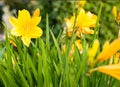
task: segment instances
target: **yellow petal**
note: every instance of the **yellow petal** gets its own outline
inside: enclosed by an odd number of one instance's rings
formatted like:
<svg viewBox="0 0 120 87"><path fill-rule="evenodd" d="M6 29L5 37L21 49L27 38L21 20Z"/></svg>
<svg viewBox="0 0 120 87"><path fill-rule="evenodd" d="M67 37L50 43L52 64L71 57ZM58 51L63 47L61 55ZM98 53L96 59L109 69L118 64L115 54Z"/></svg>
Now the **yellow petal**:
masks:
<svg viewBox="0 0 120 87"><path fill-rule="evenodd" d="M117 22L120 23L120 13L119 11L117 18Z"/></svg>
<svg viewBox="0 0 120 87"><path fill-rule="evenodd" d="M115 64L119 63L120 55L120 53L116 53L114 59L114 64Z"/></svg>
<svg viewBox="0 0 120 87"><path fill-rule="evenodd" d="M69 29L73 30L74 23L75 19L75 15L73 15L70 19L66 18L65 19L67 29Z"/></svg>
<svg viewBox="0 0 120 87"><path fill-rule="evenodd" d="M98 61L102 61L106 60L115 54L120 48L120 39L117 39L113 41L109 46L110 47L108 47L101 52L98 56L97 59Z"/></svg>
<svg viewBox="0 0 120 87"><path fill-rule="evenodd" d="M71 25L72 23L69 19L65 18L66 25L67 29L71 28Z"/></svg>
<svg viewBox="0 0 120 87"><path fill-rule="evenodd" d="M86 0L82 1L78 1L78 6L79 4L82 8L85 4L86 2Z"/></svg>
<svg viewBox="0 0 120 87"><path fill-rule="evenodd" d="M80 10L79 14L85 14L85 10L82 8L80 8Z"/></svg>
<svg viewBox="0 0 120 87"><path fill-rule="evenodd" d="M77 40L76 39L75 44L80 52L82 49L82 47L81 40Z"/></svg>
<svg viewBox="0 0 120 87"><path fill-rule="evenodd" d="M31 28L26 35L27 36L31 38L37 38L41 36L42 36L43 32L41 28L37 27L33 27L35 28Z"/></svg>
<svg viewBox="0 0 120 87"><path fill-rule="evenodd" d="M40 9L38 8L34 11L33 16L34 17L38 17L40 14Z"/></svg>
<svg viewBox="0 0 120 87"><path fill-rule="evenodd" d="M117 9L115 5L112 10L112 13L114 16L116 20L117 14Z"/></svg>
<svg viewBox="0 0 120 87"><path fill-rule="evenodd" d="M21 26L26 27L31 18L30 13L26 10L25 9L20 11L19 10L18 17L18 21Z"/></svg>
<svg viewBox="0 0 120 87"><path fill-rule="evenodd" d="M68 37L71 37L72 36L72 32L74 31L68 31Z"/></svg>
<svg viewBox="0 0 120 87"><path fill-rule="evenodd" d="M113 64L111 65L101 66L95 69L98 71L104 73L113 77L119 80L120 80L120 64Z"/></svg>
<svg viewBox="0 0 120 87"><path fill-rule="evenodd" d="M89 59L88 57L88 61L90 65L90 66L94 66L94 61L95 63L94 59L99 48L99 40L95 39L93 44L92 49L91 47L88 51L88 55Z"/></svg>
<svg viewBox="0 0 120 87"><path fill-rule="evenodd" d="M66 18L65 17L66 26L64 30L65 33L65 35L67 30L68 37L71 37L72 35L74 22L75 17L74 14L70 19Z"/></svg>
<svg viewBox="0 0 120 87"><path fill-rule="evenodd" d="M62 45L61 47L62 49L62 53L65 53L66 51L66 45Z"/></svg>
<svg viewBox="0 0 120 87"><path fill-rule="evenodd" d="M37 26L41 20L41 17L34 17L30 20L30 24L28 25L33 26Z"/></svg>
<svg viewBox="0 0 120 87"><path fill-rule="evenodd" d="M96 39L96 41L95 39L93 45L91 49L89 49L88 53L89 57L93 57L94 58L98 50L99 46L99 40Z"/></svg>
<svg viewBox="0 0 120 87"><path fill-rule="evenodd" d="M104 44L102 49L104 50L105 49L108 47L109 47L109 42L107 40Z"/></svg>
<svg viewBox="0 0 120 87"><path fill-rule="evenodd" d="M22 40L24 44L28 47L29 47L31 39L32 38L30 38L27 36L22 36Z"/></svg>
<svg viewBox="0 0 120 87"><path fill-rule="evenodd" d="M89 18L90 24L88 21L89 26L88 24L88 27L95 27L96 26L97 16L91 13L92 12L87 12L87 14L86 14Z"/></svg>
<svg viewBox="0 0 120 87"><path fill-rule="evenodd" d="M93 34L94 32L95 31L91 29L86 27L83 27L79 29L76 31L86 34Z"/></svg>
<svg viewBox="0 0 120 87"><path fill-rule="evenodd" d="M10 40L10 44L11 44L15 47L17 47L15 43L11 38Z"/></svg>
<svg viewBox="0 0 120 87"><path fill-rule="evenodd" d="M12 35L17 36L21 36L22 34L19 29L12 29L11 32Z"/></svg>
<svg viewBox="0 0 120 87"><path fill-rule="evenodd" d="M16 18L12 17L10 17L9 20L10 24L15 27L18 26L18 23Z"/></svg>

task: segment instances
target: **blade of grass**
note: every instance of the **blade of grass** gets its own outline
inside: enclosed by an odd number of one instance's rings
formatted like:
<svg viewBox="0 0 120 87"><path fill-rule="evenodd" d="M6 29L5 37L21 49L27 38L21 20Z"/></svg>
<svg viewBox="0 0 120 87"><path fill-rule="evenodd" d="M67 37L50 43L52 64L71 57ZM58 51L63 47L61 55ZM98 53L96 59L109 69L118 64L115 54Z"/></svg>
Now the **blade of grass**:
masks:
<svg viewBox="0 0 120 87"><path fill-rule="evenodd" d="M46 16L46 46L48 50L50 50L50 46L49 35L49 25L48 14Z"/></svg>
<svg viewBox="0 0 120 87"><path fill-rule="evenodd" d="M4 71L0 65L0 76L5 86L5 87L9 87L9 83L10 84L8 80L6 75L5 75Z"/></svg>
<svg viewBox="0 0 120 87"><path fill-rule="evenodd" d="M40 39L40 41L42 52L43 66L43 70L44 82L44 86L47 87L51 85L50 82L51 84L50 76L51 78L49 71L50 73L50 68L48 62L48 58L46 54L49 54L46 52L45 45L42 39Z"/></svg>
<svg viewBox="0 0 120 87"><path fill-rule="evenodd" d="M28 47L27 49L25 45L23 49L24 50L24 54L23 63L25 66L24 70L25 68L25 74L30 86L31 87L33 87L33 82L30 69L31 68L30 64L29 66L28 55L27 51L28 53Z"/></svg>
<svg viewBox="0 0 120 87"><path fill-rule="evenodd" d="M0 52L0 58L1 60L5 51L6 47L2 48L2 50Z"/></svg>
<svg viewBox="0 0 120 87"><path fill-rule="evenodd" d="M8 68L10 71L12 68L12 62L10 50L11 50L10 47L10 43L9 36L8 38L9 32L7 27L3 22L3 24L5 28L5 34L6 44L5 45L7 54L6 55L7 60L6 58L6 60Z"/></svg>
<svg viewBox="0 0 120 87"><path fill-rule="evenodd" d="M25 77L23 72L24 70L23 71L21 70L19 62L17 60L19 59L17 59L19 55L17 54L19 53L16 53L12 54L15 65L15 69L17 74L18 75L20 80L18 80L22 82L19 82L23 84L20 84L24 87L27 87L28 85L28 81L27 83L26 77ZM21 58L21 57L20 56L20 58Z"/></svg>
<svg viewBox="0 0 120 87"><path fill-rule="evenodd" d="M83 46L82 44L83 48L82 58L82 62L81 65L77 74L77 79L76 77L77 80L76 81L78 82L80 78L80 76L84 75L83 74L83 72L87 71L85 70L87 66L86 67L87 63L87 58L86 45L86 41L84 36L83 41Z"/></svg>
<svg viewBox="0 0 120 87"><path fill-rule="evenodd" d="M39 55L38 68L38 80L37 78L38 87L43 87L44 82L43 81L43 74L42 73L43 69L43 65L42 64L43 60L41 55Z"/></svg>
<svg viewBox="0 0 120 87"><path fill-rule="evenodd" d="M28 63L32 70L32 72L34 76L36 81L37 81L37 72L35 67L33 63L31 58L29 56L28 58ZM34 58L35 58L35 57L34 56Z"/></svg>
<svg viewBox="0 0 120 87"><path fill-rule="evenodd" d="M55 37L52 32L51 30L50 32L52 36L53 40L58 52L58 56L60 61L61 69L62 67L62 57L60 48L58 43L57 42L56 38Z"/></svg>
<svg viewBox="0 0 120 87"><path fill-rule="evenodd" d="M95 27L94 30L95 28L94 33L94 39L93 40L97 38L98 38L98 34L97 33L99 30L98 25L99 27L99 22L102 10L103 4L104 3L101 3L100 8L98 12L98 16Z"/></svg>

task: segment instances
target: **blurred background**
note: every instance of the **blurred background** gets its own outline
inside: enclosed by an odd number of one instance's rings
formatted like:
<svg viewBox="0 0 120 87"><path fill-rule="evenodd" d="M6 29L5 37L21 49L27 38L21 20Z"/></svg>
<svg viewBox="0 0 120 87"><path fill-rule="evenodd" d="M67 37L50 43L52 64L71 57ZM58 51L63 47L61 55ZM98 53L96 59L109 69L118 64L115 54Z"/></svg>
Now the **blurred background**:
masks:
<svg viewBox="0 0 120 87"><path fill-rule="evenodd" d="M64 18L70 18L75 11L76 9L76 4L81 0L0 0L0 38L4 38L3 36L4 32L4 28L3 23L5 22L6 26L7 24L8 29L11 29L11 25L9 24L8 19L11 16L15 16L17 15L17 11L22 9L26 9L30 12L33 13L33 12L36 8L40 8L41 12L41 14L40 14L42 18L41 22L39 26L45 31L46 25L46 14L50 15L49 16L49 24L56 37L58 34L58 33L64 29ZM112 11L113 6L117 6L118 11L120 11L120 0L87 0L83 8L87 11L90 11L95 14L98 15L98 12L100 8L100 5L102 2L103 6L102 11L100 19L100 27L99 38L103 43L106 40L112 40L116 38L117 38L118 34L118 28L115 23L114 18L111 11ZM87 38L91 39L92 35L88 35Z"/></svg>

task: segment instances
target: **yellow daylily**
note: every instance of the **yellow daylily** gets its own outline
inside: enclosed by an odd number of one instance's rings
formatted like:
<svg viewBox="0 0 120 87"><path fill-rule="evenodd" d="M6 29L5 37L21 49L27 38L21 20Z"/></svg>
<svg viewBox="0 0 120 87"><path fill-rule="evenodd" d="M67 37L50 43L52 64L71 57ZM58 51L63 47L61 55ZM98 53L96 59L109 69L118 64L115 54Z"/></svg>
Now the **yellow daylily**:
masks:
<svg viewBox="0 0 120 87"><path fill-rule="evenodd" d="M104 49L103 50L97 57L97 61L102 61L106 60L115 54L120 48L120 38L119 38L115 40L106 48Z"/></svg>
<svg viewBox="0 0 120 87"><path fill-rule="evenodd" d="M66 18L65 17L66 27L64 30L64 33L66 33L66 29L68 29L67 32L69 37L73 36L72 35L74 23L75 17L75 15L73 15L70 19Z"/></svg>
<svg viewBox="0 0 120 87"><path fill-rule="evenodd" d="M112 13L114 17L116 22L118 23L116 24L120 24L120 12L117 12L117 9L115 5L112 10Z"/></svg>
<svg viewBox="0 0 120 87"><path fill-rule="evenodd" d="M105 49L109 47L109 41L106 41L104 44L102 49L104 50Z"/></svg>
<svg viewBox="0 0 120 87"><path fill-rule="evenodd" d="M112 13L115 19L116 19L117 15L117 9L115 5L112 10Z"/></svg>
<svg viewBox="0 0 120 87"><path fill-rule="evenodd" d="M90 66L94 66L94 61L95 63L94 59L97 52L99 48L99 44L100 46L99 41L100 40L95 39L97 40L94 40L94 42L92 48L88 49L88 58L89 56L88 61L90 65Z"/></svg>
<svg viewBox="0 0 120 87"><path fill-rule="evenodd" d="M10 44L11 44L15 47L17 47L13 39L11 37L10 40Z"/></svg>
<svg viewBox="0 0 120 87"><path fill-rule="evenodd" d="M74 44L73 43L69 52L70 61L72 62L73 60L73 56L75 47L75 45L81 54L82 50L82 45L80 40L76 40ZM62 47L62 53L65 53L66 51L66 45L62 45L61 49Z"/></svg>
<svg viewBox="0 0 120 87"><path fill-rule="evenodd" d="M85 0L81 0L83 1L76 1L76 8L78 8L78 9L82 7L84 7L84 5L85 5L87 1Z"/></svg>
<svg viewBox="0 0 120 87"><path fill-rule="evenodd" d="M118 64L120 59L120 53L118 51L115 55L114 60L114 64Z"/></svg>
<svg viewBox="0 0 120 87"><path fill-rule="evenodd" d="M24 44L28 47L29 47L31 39L33 38L37 38L41 36L42 34L42 29L41 28L37 26L41 20L41 16L39 16L40 12L40 10L38 9L36 9L32 17L31 17L29 12L27 10L23 9L24 10L19 10L18 14L18 18L10 17L9 22L10 20L10 22L13 27L13 30L12 28L11 33L12 35L21 37L22 40Z"/></svg>
<svg viewBox="0 0 120 87"><path fill-rule="evenodd" d="M77 19L76 25L80 28L83 28L81 27L85 28L84 27L87 28L95 27L96 22L97 18L98 17L90 12L87 12L87 14L83 8L81 8L78 14Z"/></svg>
<svg viewBox="0 0 120 87"><path fill-rule="evenodd" d="M74 47L76 46L80 52L82 51L82 47L81 40L76 40L74 45L73 43L70 51L70 56L73 55L74 51ZM66 45L62 45L62 52L65 53L66 51Z"/></svg>
<svg viewBox="0 0 120 87"><path fill-rule="evenodd" d="M79 36L83 33L84 34L93 34L94 32L94 30L90 28L96 27L95 26L97 20L97 16L91 13L92 12L87 12L87 14L83 8L80 8L80 10L76 17L76 24L75 21L75 15L73 15L70 19L66 18L65 22L66 20L66 27L64 31L65 33L67 28L67 31L70 37L72 35L74 23L75 23L75 28L76 32L75 32L78 37L81 37Z"/></svg>
<svg viewBox="0 0 120 87"><path fill-rule="evenodd" d="M84 1L79 1L77 2L80 7L84 7L84 6L86 2L86 0L82 0Z"/></svg>
<svg viewBox="0 0 120 87"><path fill-rule="evenodd" d="M107 65L98 67L90 70L89 73L91 73L95 71L98 71L111 76L119 80L120 80L120 64L110 64L112 65Z"/></svg>
<svg viewBox="0 0 120 87"><path fill-rule="evenodd" d="M71 62L73 61L73 59L74 47L74 46L73 44L69 52L70 63ZM62 51L63 55L66 51L66 45L64 45L66 44L62 45L61 49L62 47Z"/></svg>
<svg viewBox="0 0 120 87"><path fill-rule="evenodd" d="M120 21L120 12L118 12L118 15L117 20L119 24Z"/></svg>

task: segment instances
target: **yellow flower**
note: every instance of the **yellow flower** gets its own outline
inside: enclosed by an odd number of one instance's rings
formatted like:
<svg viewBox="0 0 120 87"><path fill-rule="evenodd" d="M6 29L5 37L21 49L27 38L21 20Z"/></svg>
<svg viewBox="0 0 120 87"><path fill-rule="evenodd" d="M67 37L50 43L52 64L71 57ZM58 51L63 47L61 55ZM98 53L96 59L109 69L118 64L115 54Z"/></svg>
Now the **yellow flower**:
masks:
<svg viewBox="0 0 120 87"><path fill-rule="evenodd" d="M120 80L120 64L114 64L110 65L107 65L98 67L90 70L89 73L91 73L95 71L98 71L111 76L119 80Z"/></svg>
<svg viewBox="0 0 120 87"><path fill-rule="evenodd" d="M118 15L117 20L119 24L120 22L120 12L118 12Z"/></svg>
<svg viewBox="0 0 120 87"><path fill-rule="evenodd" d="M98 55L97 60L98 61L102 61L106 60L115 54L120 48L120 38L117 38L119 39L114 40L107 48L103 49L103 51Z"/></svg>
<svg viewBox="0 0 120 87"><path fill-rule="evenodd" d="M84 27L83 28L83 29L86 28L96 27L95 26L96 22L97 18L98 17L90 12L85 13L85 10L82 8L81 8L77 17L77 20L76 25L80 28Z"/></svg>
<svg viewBox="0 0 120 87"><path fill-rule="evenodd" d="M31 39L33 38L37 38L41 36L42 34L42 29L36 25L40 24L39 23L41 19L42 18L38 15L40 14L40 10L38 9L37 8L33 15L32 17L31 17L29 12L27 10L23 9L24 10L19 10L18 14L18 18L11 17L9 20L12 26L13 26L13 30L12 28L11 33L12 35L21 37L22 40L24 44L28 47L29 47Z"/></svg>
<svg viewBox="0 0 120 87"><path fill-rule="evenodd" d="M10 40L10 44L11 44L15 47L17 47L13 39L11 37Z"/></svg>
<svg viewBox="0 0 120 87"><path fill-rule="evenodd" d="M66 51L66 45L63 45L61 46L62 52L63 53L67 52Z"/></svg>
<svg viewBox="0 0 120 87"><path fill-rule="evenodd" d="M119 52L115 54L114 60L114 64L118 64L119 62L120 57L120 53Z"/></svg>
<svg viewBox="0 0 120 87"><path fill-rule="evenodd" d="M105 49L109 47L109 42L107 40L104 44L102 49L104 50Z"/></svg>
<svg viewBox="0 0 120 87"><path fill-rule="evenodd" d="M97 18L98 17L90 12L87 12L87 14L83 8L80 8L80 10L76 18L76 25L75 23L76 34L79 38L82 33L85 34L93 34L94 33L93 29L90 29L94 27L95 27ZM66 28L69 35L70 37L73 31L73 28L75 20L75 15L74 15L69 19L66 18L65 22L66 20L66 27L68 28ZM63 31L66 32L66 30Z"/></svg>
<svg viewBox="0 0 120 87"><path fill-rule="evenodd" d="M82 50L82 45L80 40L76 40L74 44L73 43L69 52L70 61L72 62L73 60L73 56L75 47L75 45L81 54ZM65 53L66 51L66 45L64 45L66 44L62 45L61 49L62 47L62 53Z"/></svg>
<svg viewBox="0 0 120 87"><path fill-rule="evenodd" d="M76 40L74 45L73 43L70 51L70 56L73 55L74 51L74 47L76 46L81 53L82 49L82 45L80 40ZM66 51L66 45L62 45L62 52L65 53Z"/></svg>
<svg viewBox="0 0 120 87"><path fill-rule="evenodd" d="M72 35L74 23L75 19L75 15L73 15L70 19L66 18L65 17L66 27L64 30L64 32L65 34L67 29L68 36L71 37Z"/></svg>
<svg viewBox="0 0 120 87"><path fill-rule="evenodd" d="M39 17L40 13L40 9L39 8L35 10L33 14L33 17ZM40 19L41 21L41 16Z"/></svg>
<svg viewBox="0 0 120 87"><path fill-rule="evenodd" d="M113 13L115 20L117 16L117 9L115 5L112 10L112 15Z"/></svg>
<svg viewBox="0 0 120 87"><path fill-rule="evenodd" d="M73 44L69 52L69 59L71 63L73 60L74 47L74 46ZM64 45L66 44L62 45L61 50L62 48L62 52L63 54L66 53L66 45Z"/></svg>
<svg viewBox="0 0 120 87"><path fill-rule="evenodd" d="M89 56L88 61L91 66L94 66L94 59L97 52L99 48L99 40L95 39L97 40L94 40L94 42L92 48L91 47L88 51L88 58Z"/></svg>
<svg viewBox="0 0 120 87"><path fill-rule="evenodd" d="M117 12L117 9L115 5L112 10L112 13L114 17L117 24L119 25L120 23L120 12Z"/></svg>
<svg viewBox="0 0 120 87"><path fill-rule="evenodd" d="M84 6L86 2L86 0L82 0L84 1L78 1L77 3L80 7L84 7Z"/></svg>

